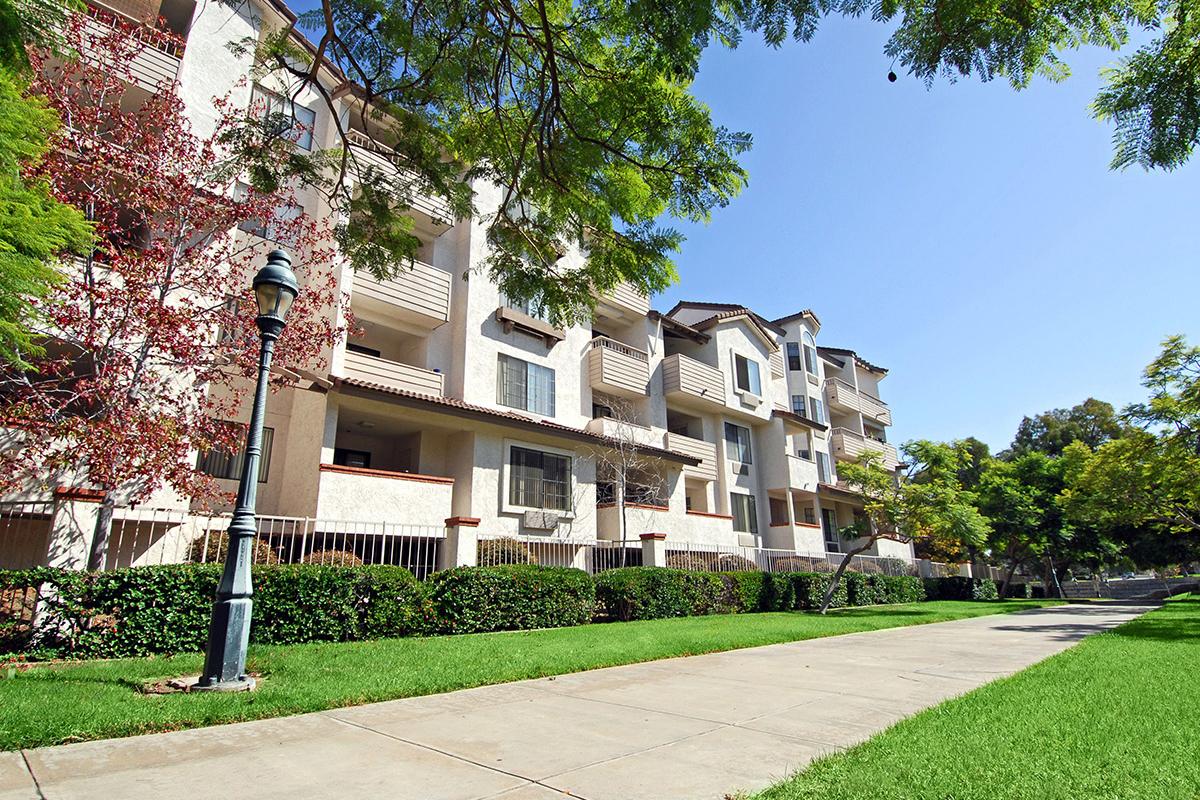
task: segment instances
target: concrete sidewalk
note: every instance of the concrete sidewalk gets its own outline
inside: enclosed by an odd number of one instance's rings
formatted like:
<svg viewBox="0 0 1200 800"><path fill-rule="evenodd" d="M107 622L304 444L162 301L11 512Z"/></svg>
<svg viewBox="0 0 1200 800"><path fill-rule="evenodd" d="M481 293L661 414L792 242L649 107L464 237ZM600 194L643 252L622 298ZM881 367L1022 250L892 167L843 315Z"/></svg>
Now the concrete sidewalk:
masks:
<svg viewBox="0 0 1200 800"><path fill-rule="evenodd" d="M924 708L1021 669L1148 610L1149 604L1072 606L858 634L606 669L286 718L0 754L0 798L332 798L562 800L564 795L591 800L720 798L729 791L758 789L782 778L819 755L847 747Z"/></svg>

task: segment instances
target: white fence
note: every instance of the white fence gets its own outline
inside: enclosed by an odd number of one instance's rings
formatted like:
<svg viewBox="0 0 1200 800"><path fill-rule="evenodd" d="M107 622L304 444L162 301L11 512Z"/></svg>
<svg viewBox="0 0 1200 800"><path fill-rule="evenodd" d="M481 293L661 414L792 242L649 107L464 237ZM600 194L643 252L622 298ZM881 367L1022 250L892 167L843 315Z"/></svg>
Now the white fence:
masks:
<svg viewBox="0 0 1200 800"><path fill-rule="evenodd" d="M549 566L575 567L593 574L609 569L625 566L638 566L642 564L642 551L640 543L628 543L623 548L620 542L607 540L479 534L478 538L477 557L479 566L492 566L515 563L531 563Z"/></svg>
<svg viewBox="0 0 1200 800"><path fill-rule="evenodd" d="M810 555L784 550L744 547L726 547L685 543L674 543L667 541L667 566L694 571L761 571L773 573L792 572L834 572L845 556L837 553ZM904 575L917 575L915 565L897 558L869 556L853 556L848 566L849 570L871 574Z"/></svg>

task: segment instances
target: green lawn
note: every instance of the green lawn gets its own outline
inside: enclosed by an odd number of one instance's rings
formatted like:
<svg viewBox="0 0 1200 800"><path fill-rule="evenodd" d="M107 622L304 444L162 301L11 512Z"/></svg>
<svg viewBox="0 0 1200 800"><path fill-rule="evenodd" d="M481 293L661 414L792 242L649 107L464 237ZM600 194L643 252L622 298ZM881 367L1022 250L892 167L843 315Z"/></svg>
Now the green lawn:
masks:
<svg viewBox="0 0 1200 800"><path fill-rule="evenodd" d="M1145 798L1191 800L1200 797L1200 683L1194 671L1200 659L1200 597L1182 598L1112 631L1090 637L1077 646L1028 669L918 714L848 751L813 763L808 769L758 795L755 800L997 800L1100 800Z"/></svg>
<svg viewBox="0 0 1200 800"><path fill-rule="evenodd" d="M987 602L947 601L836 610L824 617L804 612L730 615L605 624L522 632L250 648L249 668L262 676L259 689L249 694L145 694L139 690L144 684L169 677L199 673L203 661L199 654L40 666L0 680L0 750L186 728L305 712L665 658L1015 611L1051 604L1044 601Z"/></svg>

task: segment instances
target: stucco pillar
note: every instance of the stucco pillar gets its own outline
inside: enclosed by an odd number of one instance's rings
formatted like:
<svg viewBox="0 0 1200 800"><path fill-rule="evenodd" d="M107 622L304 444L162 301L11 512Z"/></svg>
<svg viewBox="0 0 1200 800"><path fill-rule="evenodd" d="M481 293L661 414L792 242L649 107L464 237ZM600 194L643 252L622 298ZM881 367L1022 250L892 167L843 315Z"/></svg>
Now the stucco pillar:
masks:
<svg viewBox="0 0 1200 800"><path fill-rule="evenodd" d="M459 566L476 566L478 561L477 546L477 528L480 522L479 518L458 516L445 519L446 535L441 552L440 569L447 569Z"/></svg>
<svg viewBox="0 0 1200 800"><path fill-rule="evenodd" d="M649 532L640 535L642 550L642 566L648 566L663 567L667 566L665 541L667 536L665 533Z"/></svg>
<svg viewBox="0 0 1200 800"><path fill-rule="evenodd" d="M46 560L47 566L68 569L86 569L100 503L104 498L104 492L89 489L60 487L56 490Z"/></svg>

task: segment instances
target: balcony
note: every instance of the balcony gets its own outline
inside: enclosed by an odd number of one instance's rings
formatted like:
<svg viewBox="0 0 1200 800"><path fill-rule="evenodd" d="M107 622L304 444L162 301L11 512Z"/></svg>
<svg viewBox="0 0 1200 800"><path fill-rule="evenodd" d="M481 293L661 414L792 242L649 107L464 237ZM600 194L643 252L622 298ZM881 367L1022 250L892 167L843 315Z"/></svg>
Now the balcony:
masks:
<svg viewBox="0 0 1200 800"><path fill-rule="evenodd" d="M628 323L645 317L650 309L649 298L641 293L630 284L623 282L618 284L612 289L597 298L596 317L606 319L615 320Z"/></svg>
<svg viewBox="0 0 1200 800"><path fill-rule="evenodd" d="M184 48L182 39L147 25L121 12L103 5L89 5L84 8L87 18L85 32L90 40L110 35L114 29L131 31L144 45L131 62L130 69L135 83L140 87L153 93L160 85L173 83L177 77ZM85 46L82 55L86 58L92 55Z"/></svg>
<svg viewBox="0 0 1200 800"><path fill-rule="evenodd" d="M657 447L662 445L661 434L656 435L652 429L632 422L624 421L609 417L598 417L591 420L586 424L585 429L592 433L625 442L632 442L636 444Z"/></svg>
<svg viewBox="0 0 1200 800"><path fill-rule="evenodd" d="M384 520L408 526L429 526L441 529L450 515L454 483L453 478L320 464L316 517L331 520Z"/></svg>
<svg viewBox="0 0 1200 800"><path fill-rule="evenodd" d="M831 432L831 439L832 449L835 457L844 460L855 460L867 452L875 452L882 456L881 464L888 469L893 469L899 465L898 454L894 446L863 435L845 428L834 428Z"/></svg>
<svg viewBox="0 0 1200 800"><path fill-rule="evenodd" d="M724 408L726 401L724 374L718 369L681 354L675 354L663 359L663 375L664 393L668 399L682 405L710 412L717 408Z"/></svg>
<svg viewBox="0 0 1200 800"><path fill-rule="evenodd" d="M589 378L592 389L621 397L643 397L648 394L649 374L648 353L606 337L601 336L593 339L588 355Z"/></svg>
<svg viewBox="0 0 1200 800"><path fill-rule="evenodd" d="M383 144L376 142L360 131L348 130L346 136L352 155L363 164L370 166L401 184L412 184L411 209L421 217L418 232L435 237L449 229L455 221L447 200L422 191L416 172L403 165L404 157Z"/></svg>
<svg viewBox="0 0 1200 800"><path fill-rule="evenodd" d="M344 376L385 386L394 389L432 396L444 396L444 376L440 373L374 356L347 350L344 354L343 368Z"/></svg>
<svg viewBox="0 0 1200 800"><path fill-rule="evenodd" d="M666 434L665 443L666 449L701 459L701 463L696 466L684 466L682 471L685 477L691 477L706 481L717 480L717 470L716 447L714 443L670 432Z"/></svg>
<svg viewBox="0 0 1200 800"><path fill-rule="evenodd" d="M394 277L381 281L367 272L356 272L354 278L353 301L355 306L373 306L384 314L386 318L427 330L436 328L448 321L452 278L449 272L415 261L411 266L401 266Z"/></svg>
<svg viewBox="0 0 1200 800"><path fill-rule="evenodd" d="M860 391L848 382L839 378L831 378L826 381L826 389L830 407L845 411L861 413L871 419L885 425L892 425L891 411L885 403L869 394Z"/></svg>

